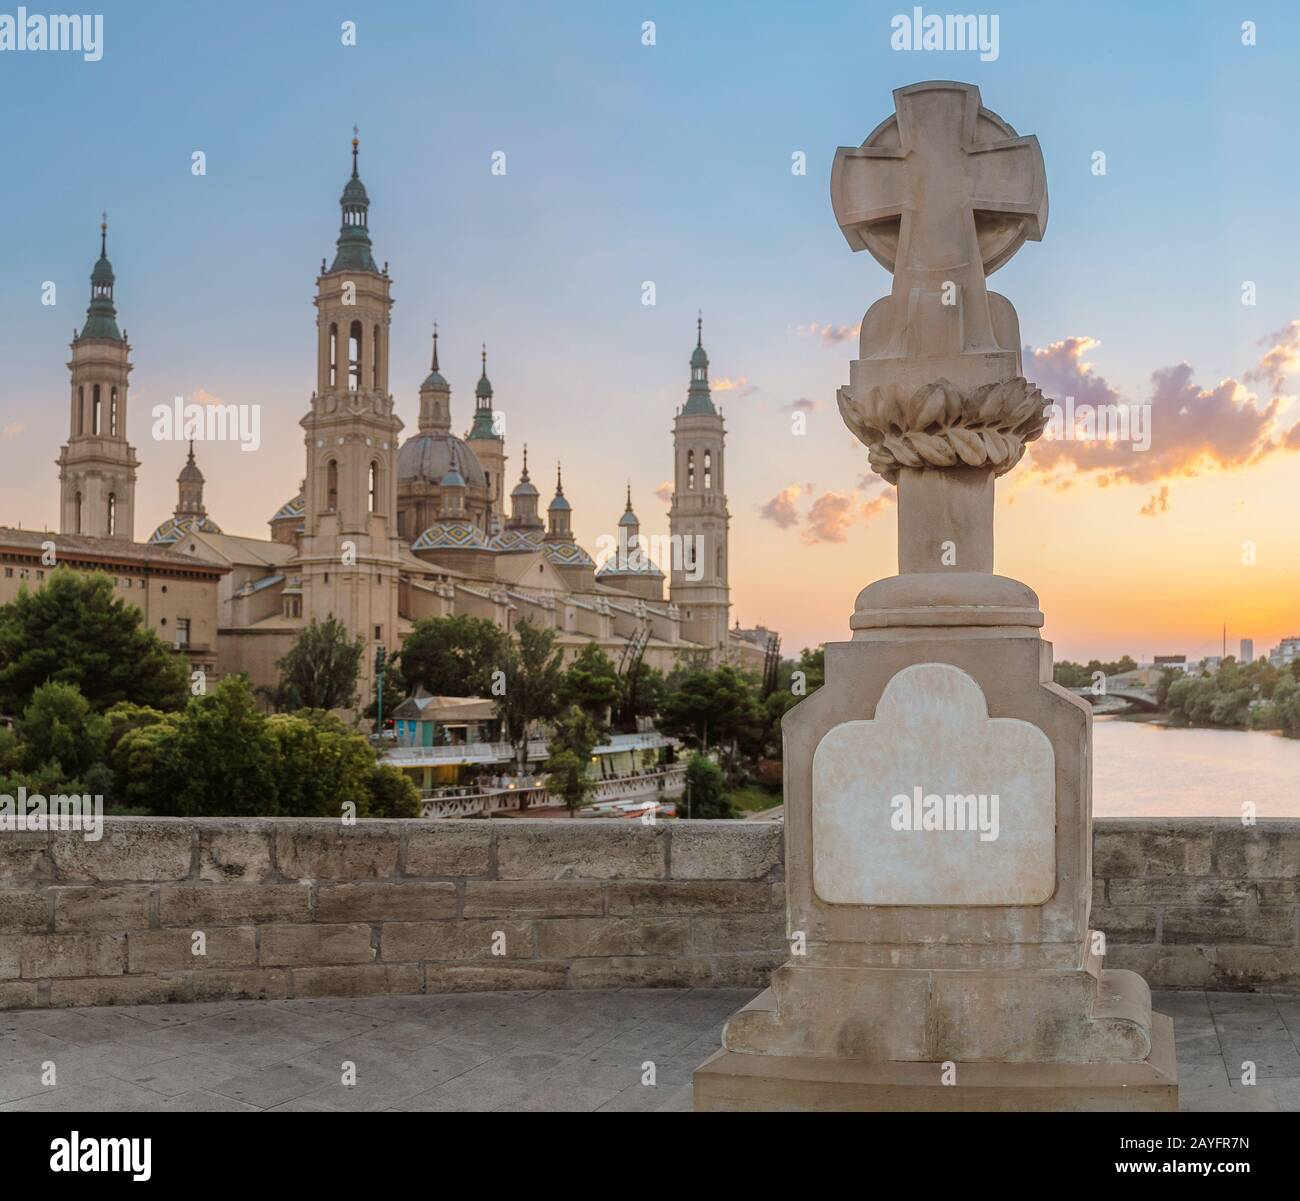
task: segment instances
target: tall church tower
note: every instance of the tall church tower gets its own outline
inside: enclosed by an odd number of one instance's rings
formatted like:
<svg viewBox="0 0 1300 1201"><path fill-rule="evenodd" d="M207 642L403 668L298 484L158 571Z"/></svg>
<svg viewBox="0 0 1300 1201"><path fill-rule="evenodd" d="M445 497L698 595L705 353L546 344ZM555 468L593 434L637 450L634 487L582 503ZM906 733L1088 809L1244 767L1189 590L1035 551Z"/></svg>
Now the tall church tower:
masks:
<svg viewBox="0 0 1300 1201"><path fill-rule="evenodd" d="M485 344L482 350L482 372L475 391L476 400L473 422L467 438L476 457L484 469L487 484L489 509L485 532L490 535L497 532L506 521L504 484L506 456L504 436L499 432L493 409L493 387L486 373L486 349Z"/></svg>
<svg viewBox="0 0 1300 1201"><path fill-rule="evenodd" d="M60 471L60 532L132 540L134 532L134 491L138 461L126 438L127 402L130 346L117 324L113 294L115 277L106 253L106 217L101 226L101 254L91 274L91 298L84 327L71 344L71 391L69 436L57 461Z"/></svg>
<svg viewBox="0 0 1300 1201"><path fill-rule="evenodd" d="M670 601L680 608L682 637L709 647L711 661L717 662L724 656L729 626L728 541L729 514L726 505L724 467L724 420L712 403L708 379L708 357L702 345L702 318L697 321L697 345L690 358L691 374L687 400L674 419L674 489L669 517L674 549L670 583Z"/></svg>
<svg viewBox="0 0 1300 1201"><path fill-rule="evenodd" d="M342 223L333 264L317 280L318 379L309 411L300 422L305 431L306 465L304 528L295 565L301 574L304 619L322 621L332 615L342 621L352 637L364 641L357 704L366 707L373 692L375 651L381 645L392 651L399 647L399 542L396 530L398 437L402 428L388 386L390 309L392 304L387 266L380 272L373 259L368 224L368 194L357 173L358 139L354 136L352 173L341 196Z"/></svg>

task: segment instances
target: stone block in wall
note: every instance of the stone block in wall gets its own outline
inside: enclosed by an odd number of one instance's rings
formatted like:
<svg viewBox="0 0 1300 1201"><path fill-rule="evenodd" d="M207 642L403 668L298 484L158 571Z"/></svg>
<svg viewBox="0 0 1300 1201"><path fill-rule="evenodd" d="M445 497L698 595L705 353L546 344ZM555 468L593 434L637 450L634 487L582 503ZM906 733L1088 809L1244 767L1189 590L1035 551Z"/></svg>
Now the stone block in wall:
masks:
<svg viewBox="0 0 1300 1201"><path fill-rule="evenodd" d="M767 879L779 876L783 860L783 826L777 823L720 820L683 823L672 828L671 860L670 876L674 879Z"/></svg>
<svg viewBox="0 0 1300 1201"><path fill-rule="evenodd" d="M130 932L126 935L129 970L132 974L256 966L258 960L256 932L252 926L220 927L202 930L204 955L194 954L196 929L178 928Z"/></svg>
<svg viewBox="0 0 1300 1201"><path fill-rule="evenodd" d="M1212 948L1189 945L1179 946L1117 943L1108 945L1105 966L1109 969L1123 969L1135 971L1145 978L1150 988L1203 988L1212 986L1215 977Z"/></svg>
<svg viewBox="0 0 1300 1201"><path fill-rule="evenodd" d="M1256 988L1273 986L1295 988L1300 981L1300 950L1294 947L1248 945L1222 945L1214 949L1214 987L1226 989Z"/></svg>
<svg viewBox="0 0 1300 1201"><path fill-rule="evenodd" d="M118 932L147 929L150 924L150 904L153 888L148 885L120 885L116 886L81 886L59 887L52 890L54 901L54 921L56 931L107 931Z"/></svg>
<svg viewBox="0 0 1300 1201"><path fill-rule="evenodd" d="M1208 821L1167 822L1156 828L1134 819L1107 819L1094 824L1093 853L1093 875L1111 880L1117 877L1138 877L1163 875L1202 876L1211 874L1213 822Z"/></svg>
<svg viewBox="0 0 1300 1201"><path fill-rule="evenodd" d="M49 1004L54 1007L154 1004L187 1001L191 999L188 974L170 976L136 975L79 979L55 979L51 982Z"/></svg>
<svg viewBox="0 0 1300 1201"><path fill-rule="evenodd" d="M531 922L514 920L475 920L450 922L384 923L381 932L381 956L386 962L527 959L533 956L533 931ZM502 954L494 954L494 946L501 947Z"/></svg>
<svg viewBox="0 0 1300 1201"><path fill-rule="evenodd" d="M719 988L764 988L769 985L772 971L789 959L789 947L777 949L761 950L711 956L707 961L707 975L708 987Z"/></svg>
<svg viewBox="0 0 1300 1201"><path fill-rule="evenodd" d="M694 955L748 951L779 950L782 962L789 954L789 946L785 940L785 914L776 912L756 915L696 916L691 919L691 949Z"/></svg>
<svg viewBox="0 0 1300 1201"><path fill-rule="evenodd" d="M539 880L486 880L466 882L463 914L466 918L550 916L601 916L604 911L603 885L595 881Z"/></svg>
<svg viewBox="0 0 1300 1201"><path fill-rule="evenodd" d="M21 943L19 935L0 935L0 980L9 979L17 979L21 973Z"/></svg>
<svg viewBox="0 0 1300 1201"><path fill-rule="evenodd" d="M17 888L0 888L0 929L6 933L44 931L48 929L50 918L50 903L45 894L39 891ZM6 836L0 832L0 838Z"/></svg>
<svg viewBox="0 0 1300 1201"><path fill-rule="evenodd" d="M400 823L374 820L346 826L339 822L296 822L277 826L275 833L276 860L280 875L287 880L359 880L392 878L396 876L400 844Z"/></svg>
<svg viewBox="0 0 1300 1201"><path fill-rule="evenodd" d="M659 879L665 877L667 834L663 825L650 826L614 819L531 820L503 820L495 824L497 873L499 879L605 880L616 879Z"/></svg>
<svg viewBox="0 0 1300 1201"><path fill-rule="evenodd" d="M0 1010L36 1008L39 1003L38 984L34 981L15 981L0 981Z"/></svg>
<svg viewBox="0 0 1300 1201"><path fill-rule="evenodd" d="M492 830L495 823L488 820L466 819L405 823L405 844L403 874L407 877L442 877L485 876L489 873Z"/></svg>
<svg viewBox="0 0 1300 1201"><path fill-rule="evenodd" d="M164 885L160 890L159 919L162 926L189 926L194 928L249 924L261 925L279 922L307 922L311 920L310 904L311 888L308 884L195 884Z"/></svg>
<svg viewBox="0 0 1300 1201"><path fill-rule="evenodd" d="M425 992L429 994L492 991L551 989L565 988L568 984L568 964L560 962L517 961L505 962L499 960L491 963L424 963Z"/></svg>
<svg viewBox="0 0 1300 1201"><path fill-rule="evenodd" d="M1109 881L1109 896L1111 905L1190 905L1233 906L1242 905L1255 899L1255 886L1252 881L1214 876L1189 877L1175 876L1152 876L1137 878L1116 878Z"/></svg>
<svg viewBox="0 0 1300 1201"><path fill-rule="evenodd" d="M608 912L612 915L646 914L739 913L767 912L779 905L784 915L784 886L756 880L671 880L613 882L608 885ZM780 889L779 900L774 901L773 887Z"/></svg>
<svg viewBox="0 0 1300 1201"><path fill-rule="evenodd" d="M279 1000L288 996L288 971L278 968L257 968L242 970L195 970L190 977L192 999L197 1002L240 999Z"/></svg>
<svg viewBox="0 0 1300 1201"><path fill-rule="evenodd" d="M201 880L223 883L256 884L273 878L272 850L273 824L264 820L251 820L244 822L224 822L216 826L202 824L198 826L199 876Z"/></svg>
<svg viewBox="0 0 1300 1201"><path fill-rule="evenodd" d="M1205 946L1221 946L1227 944L1248 944L1290 946L1296 943L1296 911L1290 907L1269 907L1244 906L1228 909L1211 907L1169 908L1163 913L1162 942L1166 944L1197 944Z"/></svg>
<svg viewBox="0 0 1300 1201"><path fill-rule="evenodd" d="M568 987L587 989L598 989L628 987L663 987L682 988L707 986L711 977L707 961L676 956L667 957L633 956L577 959L568 963Z"/></svg>
<svg viewBox="0 0 1300 1201"><path fill-rule="evenodd" d="M1300 830L1295 823L1264 822L1253 826L1245 826L1235 822L1224 822L1216 826L1214 833L1214 850L1216 870L1220 875L1249 877L1253 879L1300 879Z"/></svg>
<svg viewBox="0 0 1300 1201"><path fill-rule="evenodd" d="M687 954L689 945L689 920L684 918L646 918L616 917L605 918L545 919L538 922L538 954L541 959L573 959L597 956L666 956Z"/></svg>
<svg viewBox="0 0 1300 1201"><path fill-rule="evenodd" d="M186 878L190 873L195 823L179 820L162 820L138 818L119 818L106 822L102 839L87 842L80 831L56 831L51 834L50 855L59 879L66 882L139 882L172 881Z"/></svg>
<svg viewBox="0 0 1300 1201"><path fill-rule="evenodd" d="M0 831L0 884L5 884L53 878L53 867L48 852L50 835L45 831Z"/></svg>
<svg viewBox="0 0 1300 1201"><path fill-rule="evenodd" d="M291 974L294 998L332 997L388 994L416 994L422 992L423 980L420 966L412 964L358 964L343 966L295 967Z"/></svg>
<svg viewBox="0 0 1300 1201"><path fill-rule="evenodd" d="M91 934L53 934L20 936L20 974L24 979L41 979L55 977L90 977L119 975L126 971L126 936L122 934L95 933Z"/></svg>
<svg viewBox="0 0 1300 1201"><path fill-rule="evenodd" d="M1090 921L1091 929L1103 932L1108 949L1114 943L1155 943L1157 939L1157 911L1151 907L1116 905L1094 906Z"/></svg>
<svg viewBox="0 0 1300 1201"><path fill-rule="evenodd" d="M422 921L454 918L457 914L457 886L451 882L396 882L384 881L369 883L342 883L322 884L318 886L315 919L322 922L379 921Z"/></svg>
<svg viewBox="0 0 1300 1201"><path fill-rule="evenodd" d="M313 966L361 964L370 962L374 957L370 925L363 924L321 924L302 925L269 925L261 928L259 962L263 966Z"/></svg>

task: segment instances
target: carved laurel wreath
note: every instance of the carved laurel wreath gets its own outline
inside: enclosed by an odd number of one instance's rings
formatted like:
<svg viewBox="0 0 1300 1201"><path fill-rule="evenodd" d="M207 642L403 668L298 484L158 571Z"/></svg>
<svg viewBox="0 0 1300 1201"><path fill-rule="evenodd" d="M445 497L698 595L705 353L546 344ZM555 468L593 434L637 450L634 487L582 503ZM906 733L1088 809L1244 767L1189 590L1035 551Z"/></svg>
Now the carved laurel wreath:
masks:
<svg viewBox="0 0 1300 1201"><path fill-rule="evenodd" d="M1047 422L1047 404L1040 390L1021 376L982 387L967 395L944 378L924 386L906 396L897 384L872 388L863 399L854 398L846 387L839 390L838 403L842 418L856 437L868 446L870 467L890 483L896 485L901 467L918 467L991 466L998 477L1011 470L1023 455L1026 443L1040 437Z"/></svg>

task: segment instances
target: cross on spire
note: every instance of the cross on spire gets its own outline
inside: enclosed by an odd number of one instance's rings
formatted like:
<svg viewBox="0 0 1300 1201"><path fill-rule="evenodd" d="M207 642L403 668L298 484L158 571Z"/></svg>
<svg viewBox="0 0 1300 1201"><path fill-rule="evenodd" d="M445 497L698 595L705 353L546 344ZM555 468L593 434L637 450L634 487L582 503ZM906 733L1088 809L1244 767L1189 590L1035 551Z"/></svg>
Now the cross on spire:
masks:
<svg viewBox="0 0 1300 1201"><path fill-rule="evenodd" d="M101 212L101 257L106 257L106 242L107 220L107 215L106 210Z"/></svg>
<svg viewBox="0 0 1300 1201"><path fill-rule="evenodd" d="M433 324L433 346L431 370L435 372L439 371L438 350L438 325L436 321Z"/></svg>
<svg viewBox="0 0 1300 1201"><path fill-rule="evenodd" d="M697 310L697 346L702 346L702 310Z"/></svg>
<svg viewBox="0 0 1300 1201"><path fill-rule="evenodd" d="M353 128L352 151L353 166L352 169L352 178L358 178L358 161L359 139L359 128L354 124Z"/></svg>

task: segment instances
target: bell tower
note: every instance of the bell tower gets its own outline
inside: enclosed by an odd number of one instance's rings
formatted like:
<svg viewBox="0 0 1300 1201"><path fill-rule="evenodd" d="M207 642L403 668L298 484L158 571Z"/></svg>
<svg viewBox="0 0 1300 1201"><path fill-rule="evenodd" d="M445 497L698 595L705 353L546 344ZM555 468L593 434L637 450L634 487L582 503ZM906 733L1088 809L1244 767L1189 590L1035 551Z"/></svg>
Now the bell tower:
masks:
<svg viewBox="0 0 1300 1201"><path fill-rule="evenodd" d="M702 345L702 317L697 320L697 345L691 356L688 398L674 419L674 489L669 517L673 546L669 598L681 611L681 635L708 648L712 662L720 661L726 649L729 622L728 543L729 514L727 508L724 471L724 420L712 402L708 378L708 357Z"/></svg>
<svg viewBox="0 0 1300 1201"><path fill-rule="evenodd" d="M396 460L401 425L388 386L390 312L392 304L387 266L381 272L373 259L368 224L369 197L358 173L359 139L352 140L352 172L341 196L342 220L334 261L317 279L317 382L309 410L300 422L305 432L306 468L304 527L296 564L301 573L304 618L322 621L332 615L364 643L358 689L359 707L364 707L373 688L376 647L394 650L399 646L399 553Z"/></svg>
<svg viewBox="0 0 1300 1201"><path fill-rule="evenodd" d="M106 215L101 224L101 253L91 275L91 298L84 326L72 342L69 437L57 461L60 471L60 533L133 540L134 526L134 491L138 461L126 435L128 377L131 370L130 346L117 324L113 293L116 278L106 254Z"/></svg>

